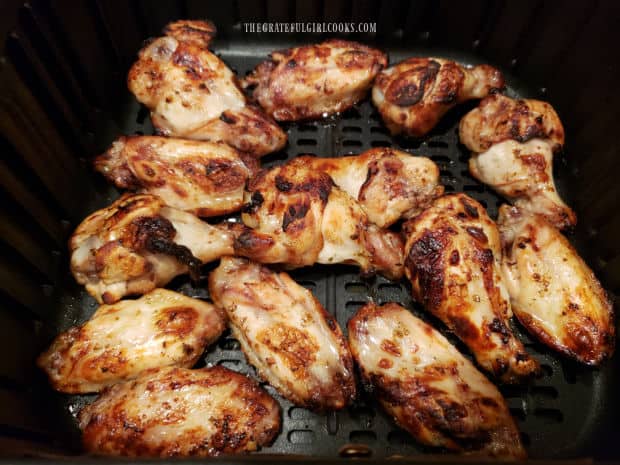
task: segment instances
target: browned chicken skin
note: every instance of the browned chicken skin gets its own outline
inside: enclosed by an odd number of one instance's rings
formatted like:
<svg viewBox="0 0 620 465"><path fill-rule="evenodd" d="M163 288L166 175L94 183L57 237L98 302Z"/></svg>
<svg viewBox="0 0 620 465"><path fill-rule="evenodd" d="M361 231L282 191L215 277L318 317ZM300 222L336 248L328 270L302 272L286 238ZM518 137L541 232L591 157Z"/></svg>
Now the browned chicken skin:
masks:
<svg viewBox="0 0 620 465"><path fill-rule="evenodd" d="M536 100L516 100L497 94L484 98L478 107L463 117L460 123L459 133L461 142L473 152L469 164L470 173L478 180L489 185L519 208L535 213L544 215L552 224L561 229L576 223L576 215L561 199L556 189L553 177L553 155L564 145L564 129L557 114L550 104Z"/></svg>
<svg viewBox="0 0 620 465"><path fill-rule="evenodd" d="M500 208L498 223L504 248L503 270L515 315L530 333L552 348L585 364L597 365L613 354L615 341L615 330L613 306L594 274L563 235L542 216L505 205Z"/></svg>
<svg viewBox="0 0 620 465"><path fill-rule="evenodd" d="M502 74L496 69L488 65L481 65L473 67L466 67L455 62L437 58L410 58L382 71L376 78L372 92L372 101L379 111L385 124L392 134L403 133L410 136L419 137L425 135L436 125L446 112L457 104L471 99L482 98L488 95L492 90L505 87Z"/></svg>
<svg viewBox="0 0 620 465"><path fill-rule="evenodd" d="M439 169L433 161L425 157L413 156L405 152L389 148L374 148L357 155L332 158L305 156L299 157L308 167L325 172L333 179L336 185L357 200L364 209L370 221L380 227L388 227L400 219L414 216L430 205L432 201L443 193L443 187L439 183Z"/></svg>
<svg viewBox="0 0 620 465"><path fill-rule="evenodd" d="M200 265L233 252L233 235L226 227L213 226L200 220L192 214L165 206L160 198L147 194L126 194L109 206L91 214L77 228L70 239L71 269L78 283L85 285L87 291L101 303L114 303L126 295L143 294L166 284L174 277L189 272L196 272Z"/></svg>
<svg viewBox="0 0 620 465"><path fill-rule="evenodd" d="M501 272L501 246L497 227L480 204L464 194L443 196L436 200L431 207L417 217L410 220L404 226L407 238L405 249L405 272L411 282L413 295L425 308L443 321L471 350L480 366L504 382L513 383L523 381L537 373L539 369L538 363L528 355L522 344L511 331L509 321L512 315L509 298Z"/></svg>
<svg viewBox="0 0 620 465"><path fill-rule="evenodd" d="M278 403L254 381L246 376L218 366L193 370L182 368L161 368L145 372L138 379L117 384L107 389L91 404L83 408L79 415L79 425L83 433L83 444L86 451L93 454L138 457L156 457L213 456L254 451L271 443L280 430L280 409Z"/></svg>
<svg viewBox="0 0 620 465"><path fill-rule="evenodd" d="M248 360L257 370L260 376L276 388L284 396L297 405L320 411L342 409L354 399L356 392L352 358L344 336L334 317L325 310L312 293L295 282L285 273L276 273L263 266L240 258L224 257L219 266L209 276L209 292L214 302L227 313L233 335L239 342Z"/></svg>
<svg viewBox="0 0 620 465"><path fill-rule="evenodd" d="M418 441L431 446L442 447L465 453L508 459L524 459L526 454L521 444L518 430L501 395L493 384L489 381L437 331L397 304L391 303L379 307L371 303L360 309L347 324L351 350L365 382L373 388L373 392L387 412Z"/></svg>
<svg viewBox="0 0 620 465"><path fill-rule="evenodd" d="M206 346L215 341L225 329L225 319L222 311L211 304L164 289L156 289L138 299L120 301L113 305L102 305L88 321L79 327L73 327L58 336L47 351L38 358L38 364L47 373L54 388L65 393L80 393L97 392L106 387L121 381L135 378L144 370L167 366L192 367L203 353Z"/></svg>
<svg viewBox="0 0 620 465"><path fill-rule="evenodd" d="M286 164L262 171L249 182L246 194L247 204L241 217L247 229L236 237L234 247L236 255L244 256L262 263L282 263L293 268L311 265L315 263L330 264L345 263L358 265L365 273L379 272L395 280L403 275L402 241L398 235L370 223L364 210L350 195L336 187L330 176L306 165L303 159L293 159Z"/></svg>
<svg viewBox="0 0 620 465"><path fill-rule="evenodd" d="M345 110L364 98L378 72L387 65L387 56L380 51L355 42L333 39L319 44L309 45L273 52L268 60L262 63L249 75L243 81L243 86L251 88L252 95L265 111L279 121L294 121L322 117Z"/></svg>
<svg viewBox="0 0 620 465"><path fill-rule="evenodd" d="M258 167L257 161L250 157L244 156L226 144L153 136L123 136L116 140L106 152L95 159L94 167L119 188L134 190L155 195L161 198L168 206L187 211L202 217L218 216L238 211L243 204L243 195L246 182Z"/></svg>
<svg viewBox="0 0 620 465"><path fill-rule="evenodd" d="M276 123L259 109L247 103L244 95L238 87L234 74L220 59L208 50L208 45L216 33L213 24L201 21L178 21L168 25L164 31L165 35L150 42L140 51L138 60L131 68L128 78L128 86L137 99L151 110L151 120L161 135L213 141L222 141L238 149L258 157L282 149L286 143L286 135Z"/></svg>

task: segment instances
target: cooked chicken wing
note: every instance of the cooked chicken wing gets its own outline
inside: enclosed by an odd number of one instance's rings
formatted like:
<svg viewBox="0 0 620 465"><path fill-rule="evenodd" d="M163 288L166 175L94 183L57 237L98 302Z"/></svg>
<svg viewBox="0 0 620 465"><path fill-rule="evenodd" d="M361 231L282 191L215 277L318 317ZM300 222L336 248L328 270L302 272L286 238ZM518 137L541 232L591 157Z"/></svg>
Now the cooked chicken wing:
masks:
<svg viewBox="0 0 620 465"><path fill-rule="evenodd" d="M469 164L470 173L477 179L490 186L518 207L534 213L542 214L553 224L560 229L576 223L576 215L562 200L557 192L553 177L553 152L560 150L564 143L564 130L557 114L548 103L535 100L516 100L500 95L492 95L482 100L479 107L468 113L460 122L460 140L473 152Z"/></svg>
<svg viewBox="0 0 620 465"><path fill-rule="evenodd" d="M424 444L458 451L507 459L512 458L524 459L526 454L521 444L519 433L503 398L494 385L490 382L437 331L402 307L393 303L379 307L371 303L360 309L348 324L349 340L352 352L365 382L373 388L376 396L389 414L417 440Z"/></svg>
<svg viewBox="0 0 620 465"><path fill-rule="evenodd" d="M515 315L530 333L551 347L586 364L596 365L613 353L615 340L615 328L612 304L593 273L562 234L540 215L533 215L517 208L505 205L500 208L499 225L504 249L503 270Z"/></svg>
<svg viewBox="0 0 620 465"><path fill-rule="evenodd" d="M262 63L242 81L242 86L252 89L252 95L265 111L279 121L294 121L322 117L345 110L364 98L378 72L387 65L387 56L380 51L355 42L333 39L319 44L309 45L273 52L268 60Z"/></svg>
<svg viewBox="0 0 620 465"><path fill-rule="evenodd" d="M246 194L247 203L241 218L247 228L235 238L235 254L251 258L262 263L284 263L291 267L300 267L317 263L330 264L343 263L356 264L366 273L377 271L391 278L399 278L403 272L402 241L398 235L370 223L362 207L349 195L334 185L332 179L325 173L313 169L298 157L283 165L262 171L249 182Z"/></svg>
<svg viewBox="0 0 620 465"><path fill-rule="evenodd" d="M208 50L209 43L215 35L215 27L211 23L200 21L178 21L168 25L164 31L165 36L151 41L140 51L138 60L131 68L128 78L128 86L137 99L150 109L153 124L160 134L200 140L222 141L242 151L258 156L279 150L286 144L286 135L276 123L257 108L247 104L245 97L237 85L235 75L219 58Z"/></svg>
<svg viewBox="0 0 620 465"><path fill-rule="evenodd" d="M107 151L95 159L94 167L119 188L135 190L156 195L162 199L166 205L205 217L222 215L239 210L243 204L243 194L246 181L259 168L256 159L242 155L226 144L152 136L133 136L118 138Z"/></svg>
<svg viewBox="0 0 620 465"><path fill-rule="evenodd" d="M428 158L413 156L405 152L389 148L374 148L355 156L324 158L308 156L298 157L310 168L322 171L330 175L337 186L356 199L366 212L370 221L380 227L387 227L402 218L410 218L429 206L432 201L443 193L443 187L439 183L439 170L436 164Z"/></svg>
<svg viewBox="0 0 620 465"><path fill-rule="evenodd" d="M320 411L341 409L354 399L356 391L352 358L347 344L335 318L324 309L312 293L295 282L285 273L276 273L265 267L244 259L225 257L218 268L212 272L209 278L209 291L214 303L226 311L234 337L238 340L248 360L257 370L260 376L272 385L285 397L297 405Z"/></svg>
<svg viewBox="0 0 620 465"><path fill-rule="evenodd" d="M432 206L417 217L408 221L403 228L408 237L405 247L405 272L411 282L413 295L425 308L443 321L472 351L479 365L503 381L511 383L522 381L535 374L539 368L538 363L527 354L523 346L510 330L509 321L512 315L508 294L501 276L501 249L498 229L479 203L464 194L445 196L435 201Z"/></svg>
<svg viewBox="0 0 620 465"><path fill-rule="evenodd" d="M38 358L38 365L47 373L54 388L65 393L80 393L97 392L106 387L121 381L136 378L143 370L167 366L192 367L208 345L215 341L225 329L225 321L222 312L211 304L164 289L156 289L136 300L124 300L112 305L101 305L86 324L71 328L57 337L48 350Z"/></svg>
<svg viewBox="0 0 620 465"><path fill-rule="evenodd" d="M115 455L137 457L209 456L253 451L272 442L280 429L280 408L276 401L250 378L222 367L218 366L194 370L170 367L151 370L142 374L138 379L118 384L106 389L96 401L82 409L79 415L79 425L83 432L83 445L87 452L102 455Z"/></svg>
<svg viewBox="0 0 620 465"><path fill-rule="evenodd" d="M233 234L226 228L207 224L190 213L164 206L160 198L147 194L123 195L111 205L95 212L86 218L77 228L70 239L71 269L77 281L86 286L87 291L101 303L112 304L127 295L142 294L167 283L176 276L188 272L195 272L200 265L233 252Z"/></svg>
<svg viewBox="0 0 620 465"><path fill-rule="evenodd" d="M457 104L472 99L482 98L488 95L492 90L504 87L504 79L500 71L488 65L481 65L473 67L467 67L448 60L436 58L416 58L408 59L383 71L377 76L372 91L372 100L382 117L385 124L392 134L403 133L410 136L419 137L429 132L449 110Z"/></svg>

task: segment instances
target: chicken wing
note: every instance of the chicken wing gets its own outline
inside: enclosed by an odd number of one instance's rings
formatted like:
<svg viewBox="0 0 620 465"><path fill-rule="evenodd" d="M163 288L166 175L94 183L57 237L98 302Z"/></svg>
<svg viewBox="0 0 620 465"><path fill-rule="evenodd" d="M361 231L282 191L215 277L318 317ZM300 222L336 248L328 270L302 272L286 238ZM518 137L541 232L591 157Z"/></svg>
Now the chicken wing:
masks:
<svg viewBox="0 0 620 465"><path fill-rule="evenodd" d="M212 226L200 220L192 214L164 206L160 198L147 194L126 194L109 206L95 212L86 218L77 228L70 239L71 269L78 283L85 285L88 292L100 303L114 303L126 295L143 294L153 289L164 285L177 275L193 272L195 277L200 265L233 252L234 235L224 227Z"/></svg>
<svg viewBox="0 0 620 465"><path fill-rule="evenodd" d="M537 373L540 365L527 354L522 344L511 331L509 321L512 315L508 294L501 276L501 249L498 229L480 204L463 193L441 197L432 206L417 217L408 221L404 227L407 238L405 249L405 272L411 283L413 295L430 312L442 320L471 350L480 366L505 382L513 383L522 381Z"/></svg>
<svg viewBox="0 0 620 465"><path fill-rule="evenodd" d="M503 270L515 315L528 331L544 343L564 354L590 365L596 365L613 353L615 338L615 328L612 304L593 273L562 234L541 215L533 215L517 208L505 205L500 208L499 224L504 251Z"/></svg>
<svg viewBox="0 0 620 465"><path fill-rule="evenodd" d="M200 21L178 21L168 25L164 30L165 35L150 42L140 51L138 60L132 67L128 76L128 87L137 99L151 110L152 123L161 135L224 142L240 150L258 157L282 149L286 143L286 135L278 125L258 108L248 105L232 71L215 55L208 50L208 46L216 31L212 23Z"/></svg>
<svg viewBox="0 0 620 465"><path fill-rule="evenodd" d="M220 310L211 304L164 289L156 289L136 300L124 300L112 305L101 305L88 322L78 327L73 327L58 336L47 351L38 358L38 364L47 374L54 388L65 393L80 393L97 392L106 387L121 381L134 378L147 369L169 366L192 367L208 345L215 341L225 329L224 316Z"/></svg>
<svg viewBox="0 0 620 465"><path fill-rule="evenodd" d="M372 100L382 117L385 124L392 134L403 133L410 136L421 137L430 131L448 111L457 104L472 99L484 98L493 90L504 87L504 79L500 71L488 65L481 65L473 67L467 67L448 60L436 58L416 58L408 59L383 71L377 76L372 91Z"/></svg>
<svg viewBox="0 0 620 465"><path fill-rule="evenodd" d="M461 120L459 131L461 142L473 152L469 164L470 173L478 180L490 186L519 208L544 215L552 224L561 229L576 223L576 215L560 198L553 179L553 153L561 149L564 143L564 130L557 114L548 103L535 100L516 100L500 95L492 95L482 100L478 108L471 111Z"/></svg>
<svg viewBox="0 0 620 465"><path fill-rule="evenodd" d="M504 400L495 386L491 383L437 331L399 305L391 303L379 307L371 303L360 309L348 323L348 331L351 350L365 382L372 387L381 404L397 423L421 443L467 453L503 458L524 459L526 454L521 444L519 433Z"/></svg>
<svg viewBox="0 0 620 465"><path fill-rule="evenodd" d="M253 97L265 111L279 121L293 121L323 117L346 110L364 98L378 72L387 65L387 56L380 51L355 42L333 39L319 44L309 45L273 52L268 60L258 65L256 69L242 81L242 86L250 88Z"/></svg>
<svg viewBox="0 0 620 465"><path fill-rule="evenodd" d="M436 164L426 157L412 156L405 152L389 148L374 148L355 156L328 158L321 158L309 156L300 157L308 167L325 172L330 175L336 185L357 200L364 209L370 221L380 227L388 227L400 219L414 216L430 205L432 201L443 193L443 187L439 183L439 170Z"/></svg>
<svg viewBox="0 0 620 465"><path fill-rule="evenodd" d="M138 379L118 384L107 389L91 404L83 408L79 415L79 425L83 433L83 444L86 451L94 454L139 457L212 456L253 451L271 443L280 430L280 408L276 401L250 378L222 367L218 366L194 370L172 367L151 370L142 374Z"/></svg>
<svg viewBox="0 0 620 465"><path fill-rule="evenodd" d="M152 136L133 136L118 138L107 151L95 159L95 169L120 188L140 191L158 196L169 206L205 217L222 215L238 211L243 204L243 193L246 182L259 166L256 159L242 155L226 144Z"/></svg>
<svg viewBox="0 0 620 465"><path fill-rule="evenodd" d="M283 165L262 171L249 182L246 194L246 203L242 219L247 228L237 235L234 246L236 255L248 257L262 263L284 263L291 267L300 267L317 263L328 264L345 263L358 265L364 272L369 273L377 271L391 278L400 278L403 273L402 241L398 235L370 223L362 207L349 195L334 185L330 176L306 165L303 159L296 158Z"/></svg>
<svg viewBox="0 0 620 465"><path fill-rule="evenodd" d="M261 377L272 385L285 397L297 405L320 411L342 409L354 399L356 391L351 354L340 328L334 317L327 312L310 292L295 282L285 273L276 273L265 267L244 259L225 257L218 268L212 272L209 278L209 291L214 303L226 311L234 337L238 340L248 360L257 370Z"/></svg>

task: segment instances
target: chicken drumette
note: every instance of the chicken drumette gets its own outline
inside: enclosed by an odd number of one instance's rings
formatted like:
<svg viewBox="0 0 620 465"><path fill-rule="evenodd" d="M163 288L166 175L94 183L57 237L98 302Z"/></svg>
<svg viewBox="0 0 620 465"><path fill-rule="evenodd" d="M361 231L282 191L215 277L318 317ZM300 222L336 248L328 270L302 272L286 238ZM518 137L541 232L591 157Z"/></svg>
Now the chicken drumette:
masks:
<svg viewBox="0 0 620 465"><path fill-rule="evenodd" d="M472 99L482 98L488 95L492 90L504 87L503 75L496 69L488 65L481 65L473 67L466 67L452 61L436 58L410 58L381 72L377 77L372 92L372 100L379 111L385 124L392 134L404 134L417 137L425 135L436 125L445 113L457 104Z"/></svg>
<svg viewBox="0 0 620 465"><path fill-rule="evenodd" d="M586 364L596 365L613 353L615 338L615 328L612 304L593 273L564 236L542 216L505 205L500 208L498 221L504 248L503 269L514 312L522 324L536 337L551 347Z"/></svg>
<svg viewBox="0 0 620 465"><path fill-rule="evenodd" d="M418 157L392 148L375 148L358 155L332 158L323 158L308 156L299 157L309 167L329 174L337 186L357 200L366 212L370 221L381 227L387 227L402 218L410 218L429 206L434 199L443 193L443 187L439 183L439 170L436 164L426 157Z"/></svg>
<svg viewBox="0 0 620 465"><path fill-rule="evenodd" d="M147 194L123 195L111 205L95 212L86 218L77 228L70 239L71 269L77 281L86 286L87 291L101 303L114 303L126 295L143 294L157 287L164 285L177 275L194 271L202 264L233 252L233 234L224 226L220 227L207 224L190 213L164 206L160 198Z"/></svg>
<svg viewBox="0 0 620 465"><path fill-rule="evenodd" d="M519 208L544 215L552 224L561 229L576 223L576 215L560 198L556 189L553 177L553 154L562 148L564 141L564 130L560 119L550 104L536 100L517 100L496 94L483 99L478 107L470 112L461 120L459 130L461 142L473 152L469 164L470 173L477 179L489 185Z"/></svg>
<svg viewBox="0 0 620 465"><path fill-rule="evenodd" d="M509 323L512 313L508 294L501 275L501 249L498 228L479 203L463 194L443 196L435 201L431 207L404 225L407 240L405 248L405 271L411 283L414 296L430 312L439 318L470 348L479 364L504 382L514 383L528 378L538 371L538 363L528 355L523 346L510 329Z"/></svg>
<svg viewBox="0 0 620 465"><path fill-rule="evenodd" d="M387 56L380 51L354 42L333 39L316 45L310 45L274 52L270 55L270 59L262 63L249 75L243 81L243 86L251 89L253 97L265 111L279 121L292 121L322 117L345 110L364 98L376 75L387 63Z"/></svg>
<svg viewBox="0 0 620 465"><path fill-rule="evenodd" d="M231 70L215 55L208 50L208 46L215 34L215 27L211 23L200 21L178 21L168 25L164 30L165 36L153 40L140 51L138 60L131 68L128 78L128 86L138 100L150 109L152 122L160 134L200 140L222 141L242 151L258 156L279 150L286 144L286 135L278 125L258 108L248 104Z"/></svg>
<svg viewBox="0 0 620 465"><path fill-rule="evenodd" d="M235 254L251 258L262 263L283 263L293 268L311 265L315 263L330 264L345 263L358 265L363 271L369 273L377 271L391 278L399 278L403 272L402 241L398 235L372 224L361 206L348 194L335 186L330 176L307 165L303 159L296 158L283 165L262 171L249 182L246 194L247 201L242 218L245 228L236 238L234 246Z"/></svg>

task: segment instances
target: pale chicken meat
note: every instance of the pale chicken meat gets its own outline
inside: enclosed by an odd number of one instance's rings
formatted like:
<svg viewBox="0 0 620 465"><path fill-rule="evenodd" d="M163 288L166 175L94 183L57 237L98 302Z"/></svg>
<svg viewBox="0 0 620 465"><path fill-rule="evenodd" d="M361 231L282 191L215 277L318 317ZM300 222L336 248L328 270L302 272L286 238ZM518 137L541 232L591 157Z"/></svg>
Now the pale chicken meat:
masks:
<svg viewBox="0 0 620 465"><path fill-rule="evenodd" d="M410 58L384 70L377 76L372 91L372 100L382 117L385 124L392 134L404 134L409 136L420 137L431 131L448 111L456 105L472 99L481 99L495 89L504 88L504 79L500 71L488 65L468 67L449 60L437 58Z"/></svg>
<svg viewBox="0 0 620 465"><path fill-rule="evenodd" d="M352 359L347 343L334 317L325 310L312 293L295 282L285 272L277 273L246 259L225 257L209 277L209 291L214 303L226 312L233 335L239 342L248 360L256 369L261 378L268 382L294 404L319 411L338 410L349 404L355 397L356 389Z"/></svg>
<svg viewBox="0 0 620 465"><path fill-rule="evenodd" d="M204 217L209 217L227 214L239 210L243 204L243 193L246 182L258 167L256 159L243 155L226 144L155 136L124 136L117 139L106 152L95 159L94 165L96 170L100 172L110 181L120 188L156 195L162 199L166 205Z"/></svg>
<svg viewBox="0 0 620 465"><path fill-rule="evenodd" d="M400 219L415 216L431 204L434 199L443 193L443 187L439 182L439 169L433 161L425 157L411 155L405 152L389 148L374 148L358 155L332 158L305 156L299 157L308 167L327 173L337 186L353 197L364 209L370 221L380 227L388 227Z"/></svg>
<svg viewBox="0 0 620 465"><path fill-rule="evenodd" d="M366 273L378 272L392 278L400 278L403 273L402 241L398 235L371 223L363 209L350 195L338 188L328 174L313 169L305 164L304 159L293 159L286 164L262 171L249 182L246 193L246 204L241 218L246 228L236 235L234 247L236 255L244 256L261 263L281 263L293 268L311 265L315 263L328 264L344 263L357 265Z"/></svg>
<svg viewBox="0 0 620 465"><path fill-rule="evenodd" d="M209 225L190 213L165 206L159 197L147 194L126 194L109 206L91 214L77 227L69 242L71 257L71 270L78 283L85 285L87 291L100 303L113 303L128 295L143 294L166 284L176 276L189 272L195 277L201 264L206 263L233 252L234 236L227 227Z"/></svg>
<svg viewBox="0 0 620 465"><path fill-rule="evenodd" d="M171 367L149 370L133 381L127 381L108 388L92 403L83 408L78 417L84 449L90 454L112 456L145 457L200 457L252 452L271 443L280 430L280 409L278 403L254 381L239 373L218 366L193 370L175 367Z"/></svg>
<svg viewBox="0 0 620 465"><path fill-rule="evenodd" d="M564 129L557 114L550 104L536 100L516 100L500 95L492 95L482 100L478 108L471 111L461 120L459 131L461 142L473 152L469 162L470 173L481 182L490 186L515 205L524 210L544 215L552 224L561 229L576 224L576 215L564 202L558 194L553 177L553 155L562 148L564 141Z"/></svg>
<svg viewBox="0 0 620 465"><path fill-rule="evenodd" d="M508 459L525 459L526 455L520 440L519 432L503 398L495 386L488 380L436 330L397 304L391 303L381 306L370 303L360 309L348 323L348 330L350 347L365 383L373 390L373 394L398 424L423 444L474 455Z"/></svg>
<svg viewBox="0 0 620 465"><path fill-rule="evenodd" d="M341 112L351 107L365 97L377 73L387 65L387 56L382 52L355 42L333 39L317 44L304 46L273 52L268 60L258 65L256 69L243 80L242 85L250 90L252 96L267 113L279 121L294 121L324 117L331 114Z"/></svg>
<svg viewBox="0 0 620 465"><path fill-rule="evenodd" d="M484 208L478 202L464 194L456 194L442 197L435 201L431 207L403 225L406 236L405 255L405 272L411 283L414 298L424 305L426 309L444 322L471 350L479 365L500 380L507 383L522 382L538 373L539 366L535 359L531 358L510 328L511 309L509 296L501 273L501 249L499 233L496 225L488 216Z"/></svg>
<svg viewBox="0 0 620 465"><path fill-rule="evenodd" d="M225 329L225 320L223 312L213 305L169 290L156 289L136 300L123 300L111 305L101 305L87 322L80 326L73 327L58 336L47 351L38 358L37 363L47 374L53 387L57 390L67 393L81 393L98 392L104 388L124 380L133 379L145 370L167 366L190 367L194 365L206 347L217 339Z"/></svg>
<svg viewBox="0 0 620 465"><path fill-rule="evenodd" d="M552 348L585 364L597 365L613 354L615 342L615 328L613 306L595 275L564 236L542 216L505 205L500 208L498 221L504 248L503 268L515 315L527 330L538 339Z"/></svg>
<svg viewBox="0 0 620 465"><path fill-rule="evenodd" d="M151 41L140 51L138 60L131 68L128 77L128 87L139 101L151 110L152 123L161 135L224 142L240 150L258 157L282 149L286 143L286 135L278 125L258 108L248 103L237 83L235 76L225 63L208 49L209 44L216 32L212 23L200 21L178 21L168 25L164 30L164 36Z"/></svg>

